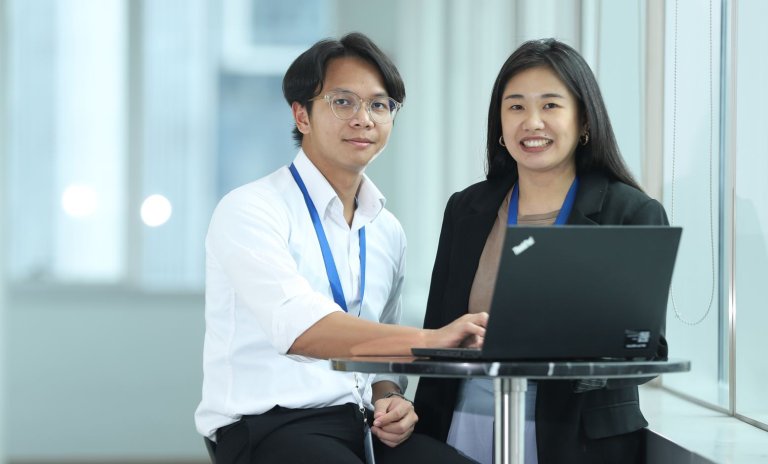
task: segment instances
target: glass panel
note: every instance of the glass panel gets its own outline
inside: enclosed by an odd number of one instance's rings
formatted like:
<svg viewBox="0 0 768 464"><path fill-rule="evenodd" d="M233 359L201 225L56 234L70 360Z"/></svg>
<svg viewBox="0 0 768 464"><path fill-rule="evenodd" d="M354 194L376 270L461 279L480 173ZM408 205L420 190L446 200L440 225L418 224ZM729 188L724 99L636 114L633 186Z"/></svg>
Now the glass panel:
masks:
<svg viewBox="0 0 768 464"><path fill-rule="evenodd" d="M92 2L68 0L57 4L58 12L56 134L55 195L60 198L61 207L55 209L55 251L53 262L53 273L66 280L115 281L122 277L124 269L124 239L126 203L124 170L126 138L126 10L123 0Z"/></svg>
<svg viewBox="0 0 768 464"><path fill-rule="evenodd" d="M134 170L138 175L132 196L133 206L131 221L135 237L131 244L138 249L132 255L138 275L135 280L145 289L202 289L204 269L202 245L213 202L213 180L211 170L215 147L214 143L216 112L215 100L216 67L213 24L209 2L180 0L166 0L161 2L144 2L141 11L142 22L135 29L141 36L140 65L134 70L141 85L136 87L136 111L134 124L139 128L134 155Z"/></svg>
<svg viewBox="0 0 768 464"><path fill-rule="evenodd" d="M603 38L610 37L610 40L602 40L598 48L596 62L591 64L599 80L600 86L623 158L637 181L642 184L641 138L643 134L642 115L644 71L642 42L644 18L640 0L617 2L604 2L600 4L599 17L601 21L595 25L598 29L597 36ZM582 32L586 36L595 32L586 30Z"/></svg>
<svg viewBox="0 0 768 464"><path fill-rule="evenodd" d="M735 260L736 346L736 412L768 425L768 404L765 400L765 392L768 385L768 364L765 360L765 329L768 325L768 313L765 309L765 303L768 299L768 217L768 185L765 181L765 174L768 170L768 150L763 138L754 136L765 132L765 110L768 106L768 95L764 91L768 76L768 63L765 59L762 45L768 42L768 32L762 19L768 17L768 3L761 0L739 0L737 24L733 27L737 35L736 65L736 120L738 124L734 134L737 140L735 198Z"/></svg>
<svg viewBox="0 0 768 464"><path fill-rule="evenodd" d="M297 45L303 48L319 39L318 33L325 30L330 11L328 0L282 0L278 2L271 0L251 0L252 4L250 35L254 43L277 45Z"/></svg>
<svg viewBox="0 0 768 464"><path fill-rule="evenodd" d="M667 333L671 356L692 360L692 372L664 377L664 384L709 403L728 407L727 377L719 362L723 348L721 335L725 319L720 317L718 281L719 265L719 116L720 24L719 9L701 8L699 4L688 2L669 2L666 7L665 122L664 156L665 162L664 203L673 225L683 225L683 233L673 280L671 302L668 310Z"/></svg>
<svg viewBox="0 0 768 464"><path fill-rule="evenodd" d="M124 177L126 104L125 80L126 54L125 6L123 0L107 0L99 2L35 0L9 3L10 34L9 47L9 119L11 123L9 146L11 190L10 278L16 281L44 281L49 280L115 282L124 275L125 181Z"/></svg>
<svg viewBox="0 0 768 464"><path fill-rule="evenodd" d="M8 278L13 281L43 281L52 279L53 239L53 217L54 207L53 167L55 163L54 141L55 137L55 65L54 58L57 33L55 26L54 0L6 1L7 15L5 24L7 40L4 45L7 52L7 135L6 146L8 159L7 168L8 196L7 240Z"/></svg>
<svg viewBox="0 0 768 464"><path fill-rule="evenodd" d="M217 172L215 191L217 200L232 189L257 179L290 162L298 152L290 135L294 124L290 109L282 94L282 79L287 66L302 52L317 40L329 35L329 25L334 3L328 0L290 0L279 2L264 0L227 0L222 5L222 18L221 33L222 51L218 90L218 127L216 168Z"/></svg>
<svg viewBox="0 0 768 464"><path fill-rule="evenodd" d="M217 177L216 193L218 199L234 188L253 181L283 165L290 163L298 151L291 137L291 131L294 126L290 109L282 95L282 76L250 76L223 74L220 79L219 88L219 103Z"/></svg>

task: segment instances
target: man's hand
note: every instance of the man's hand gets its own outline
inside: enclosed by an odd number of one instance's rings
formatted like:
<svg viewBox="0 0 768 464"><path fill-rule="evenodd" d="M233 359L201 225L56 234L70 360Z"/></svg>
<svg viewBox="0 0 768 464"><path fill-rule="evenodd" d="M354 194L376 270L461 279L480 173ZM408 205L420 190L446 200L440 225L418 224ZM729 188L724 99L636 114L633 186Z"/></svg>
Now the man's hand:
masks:
<svg viewBox="0 0 768 464"><path fill-rule="evenodd" d="M414 430L415 425L418 421L418 417L411 402L398 396L393 396L377 400L374 405L374 421L371 430L374 435L383 443L391 447L395 447L410 437Z"/></svg>
<svg viewBox="0 0 768 464"><path fill-rule="evenodd" d="M466 314L455 320L451 323L437 330L430 331L428 335L428 347L442 348L443 347L460 347L481 348L484 340L485 333L485 329L488 319L488 313L482 312L480 313Z"/></svg>
<svg viewBox="0 0 768 464"><path fill-rule="evenodd" d="M376 324L362 320L340 311L329 315L319 321L314 327L329 319L345 318L374 326L378 329L384 329L393 332L402 332L386 336L377 335L372 329L373 334L364 341L350 347L347 354L338 356L410 356L412 347L429 348L450 348L462 346L476 348L481 348L484 340L488 316L485 312L464 315L447 325L439 329L416 329L412 327L398 326L387 324ZM323 337L308 337L297 347L298 341L304 338L306 333L299 337L289 351L290 354L301 354L321 358L329 356L329 352L319 353L310 349L311 346L328 346L328 340L333 340L334 334L349 331L340 329L341 325L333 325L329 324L323 333ZM311 345L310 340L315 344Z"/></svg>

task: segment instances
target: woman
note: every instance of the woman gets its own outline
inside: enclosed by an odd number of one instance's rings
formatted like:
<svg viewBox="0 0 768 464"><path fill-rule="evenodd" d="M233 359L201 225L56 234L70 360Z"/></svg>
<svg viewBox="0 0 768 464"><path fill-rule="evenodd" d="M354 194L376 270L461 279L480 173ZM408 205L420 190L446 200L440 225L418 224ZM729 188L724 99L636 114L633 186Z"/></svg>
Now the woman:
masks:
<svg viewBox="0 0 768 464"><path fill-rule="evenodd" d="M506 225L534 225L558 224L581 225L657 225L669 223L662 205L642 192L622 160L596 80L585 60L572 48L553 39L526 42L506 60L494 84L488 116L487 179L451 196L446 208L429 294L424 328L439 328L462 314L489 310ZM648 424L639 410L637 380L603 380L561 381L549 380L529 383L526 412L526 463L620 463L643 462L642 429ZM417 430L446 441L479 462L492 462L493 390L490 379L464 380L421 378L414 401L421 417ZM662 336L658 357L666 358L666 342Z"/></svg>

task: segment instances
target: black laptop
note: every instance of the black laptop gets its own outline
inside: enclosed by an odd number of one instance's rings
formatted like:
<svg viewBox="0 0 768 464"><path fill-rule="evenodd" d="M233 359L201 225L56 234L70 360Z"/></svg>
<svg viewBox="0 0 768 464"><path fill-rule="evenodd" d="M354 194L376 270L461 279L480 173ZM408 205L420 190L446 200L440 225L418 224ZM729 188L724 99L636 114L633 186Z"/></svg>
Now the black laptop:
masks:
<svg viewBox="0 0 768 464"><path fill-rule="evenodd" d="M681 227L657 226L553 226L549 227L511 227L507 228L483 349L449 349L412 348L414 356L437 358L461 358L491 360L605 360L650 359L656 354L661 330L665 325L668 296L681 233Z"/></svg>

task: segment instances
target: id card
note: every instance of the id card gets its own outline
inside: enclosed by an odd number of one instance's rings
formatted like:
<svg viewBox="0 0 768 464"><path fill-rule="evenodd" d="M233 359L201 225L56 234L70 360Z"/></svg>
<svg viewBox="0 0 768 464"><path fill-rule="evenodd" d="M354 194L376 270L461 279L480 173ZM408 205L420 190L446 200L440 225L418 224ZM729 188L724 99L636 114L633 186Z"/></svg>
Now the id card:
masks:
<svg viewBox="0 0 768 464"><path fill-rule="evenodd" d="M369 425L365 422L364 429L364 446L365 458L366 464L375 464L375 458L374 454L372 434Z"/></svg>

